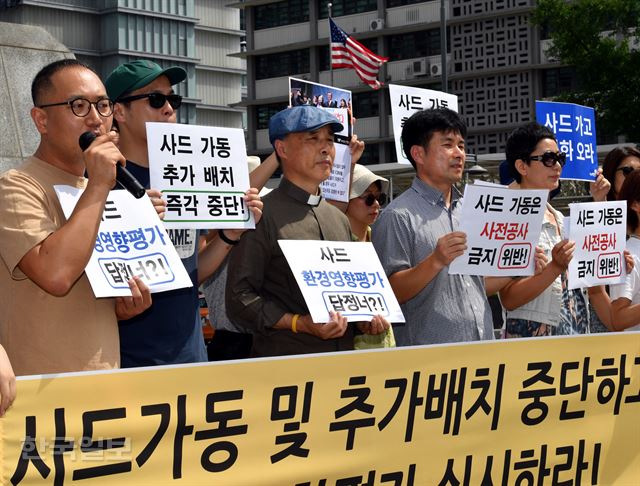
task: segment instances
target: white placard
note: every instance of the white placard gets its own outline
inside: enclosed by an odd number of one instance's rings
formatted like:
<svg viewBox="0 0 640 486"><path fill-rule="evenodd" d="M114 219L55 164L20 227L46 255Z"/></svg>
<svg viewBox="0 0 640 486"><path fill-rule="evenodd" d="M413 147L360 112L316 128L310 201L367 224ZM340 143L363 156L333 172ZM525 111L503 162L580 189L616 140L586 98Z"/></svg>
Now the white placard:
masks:
<svg viewBox="0 0 640 486"><path fill-rule="evenodd" d="M349 187L351 168L351 154L348 145L334 143L335 153L334 164L330 176L320 186L322 194L326 199L345 202L349 202Z"/></svg>
<svg viewBox="0 0 640 486"><path fill-rule="evenodd" d="M522 276L533 275L535 271L535 248L539 240L548 194L548 190L532 190L512 189L490 186L468 184L465 189L464 199L460 213L459 228L467 234L467 250L449 265L449 274L463 274L489 276Z"/></svg>
<svg viewBox="0 0 640 486"><path fill-rule="evenodd" d="M166 228L194 229L219 228L235 229L255 227L253 215L244 203L244 194L249 187L249 179L244 132L240 129L225 128L168 123L152 123L146 122L150 171L150 187L160 189L167 204L164 222Z"/></svg>
<svg viewBox="0 0 640 486"><path fill-rule="evenodd" d="M306 302L314 322L323 323L329 321L329 311L339 312L351 322L367 321L378 314L395 323L405 322L404 317L372 244L360 242L340 242L321 240L278 240Z"/></svg>
<svg viewBox="0 0 640 486"><path fill-rule="evenodd" d="M131 292L128 285L128 280L136 275L141 277L153 293L192 286L191 280L150 200L146 195L139 199L134 198L127 190L113 190L108 195L93 252L85 270L96 297L130 296ZM74 187L57 185L55 189L66 217L70 217L83 191Z"/></svg>
<svg viewBox="0 0 640 486"><path fill-rule="evenodd" d="M569 265L569 289L599 285L617 284L624 281L626 274L625 262L623 252L626 247L626 224L627 208L626 201L612 201L608 202L574 203L570 205L570 220L569 239L575 241L576 245L573 257Z"/></svg>
<svg viewBox="0 0 640 486"><path fill-rule="evenodd" d="M414 112L427 109L440 108L448 108L454 111L458 112L458 100L456 95L433 90L397 85L389 84L389 92L392 111L393 127L397 158L398 162L409 164L409 160L406 158L402 149L401 134L404 123Z"/></svg>
<svg viewBox="0 0 640 486"><path fill-rule="evenodd" d="M327 199L349 203L349 187L351 171L351 154L348 146L351 137L352 129L349 113L352 95L350 91L327 85L290 77L289 84L290 107L309 105L325 110L333 115L343 126L343 130L334 134L334 144L336 152L333 167L329 178L322 182L320 186L323 196ZM331 102L328 98L331 93Z"/></svg>

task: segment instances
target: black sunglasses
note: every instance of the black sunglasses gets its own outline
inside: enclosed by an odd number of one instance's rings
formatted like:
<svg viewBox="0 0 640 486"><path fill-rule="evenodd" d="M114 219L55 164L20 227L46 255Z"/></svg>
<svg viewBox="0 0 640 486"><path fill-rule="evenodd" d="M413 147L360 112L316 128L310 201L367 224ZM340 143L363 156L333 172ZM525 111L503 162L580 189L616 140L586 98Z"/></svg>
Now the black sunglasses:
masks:
<svg viewBox="0 0 640 486"><path fill-rule="evenodd" d="M387 196L385 193L381 193L376 197L373 193L372 195L371 193L366 196L360 196L360 198L364 200L365 205L370 206L372 206L376 200L382 207L387 201Z"/></svg>
<svg viewBox="0 0 640 486"><path fill-rule="evenodd" d="M160 93L153 93L149 93L130 96L117 99L116 102L128 102L146 98L148 98L149 104L153 109L159 109L163 107L167 101L174 110L180 107L182 103L182 95L172 94L167 95Z"/></svg>
<svg viewBox="0 0 640 486"><path fill-rule="evenodd" d="M636 170L634 167L630 166L623 166L625 167L620 167L615 170L617 171L621 171L625 177L635 170Z"/></svg>
<svg viewBox="0 0 640 486"><path fill-rule="evenodd" d="M556 152L548 151L540 155L533 156L529 156L529 160L536 160L541 162L546 167L553 167L558 162L562 168L565 164L566 160L566 153L562 152Z"/></svg>

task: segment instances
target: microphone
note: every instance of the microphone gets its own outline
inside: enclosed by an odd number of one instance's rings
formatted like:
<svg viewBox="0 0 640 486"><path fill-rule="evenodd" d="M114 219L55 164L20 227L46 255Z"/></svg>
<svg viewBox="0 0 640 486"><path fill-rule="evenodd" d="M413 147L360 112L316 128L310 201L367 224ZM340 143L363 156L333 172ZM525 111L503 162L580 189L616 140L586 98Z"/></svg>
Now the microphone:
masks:
<svg viewBox="0 0 640 486"><path fill-rule="evenodd" d="M122 187L130 192L134 197L139 199L144 196L146 192L145 189L137 179L124 167L120 163L116 163L116 180ZM87 131L81 134L79 138L79 145L83 152L88 148L97 136L92 132Z"/></svg>

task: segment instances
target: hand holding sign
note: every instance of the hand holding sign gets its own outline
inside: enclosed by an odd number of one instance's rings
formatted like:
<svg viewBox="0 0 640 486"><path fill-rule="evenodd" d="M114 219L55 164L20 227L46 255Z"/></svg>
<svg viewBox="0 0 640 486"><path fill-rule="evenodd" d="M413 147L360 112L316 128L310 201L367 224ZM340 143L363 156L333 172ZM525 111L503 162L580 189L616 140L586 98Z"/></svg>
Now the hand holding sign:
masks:
<svg viewBox="0 0 640 486"><path fill-rule="evenodd" d="M437 245L433 255L438 263L440 268L443 268L450 264L454 259L462 255L467 248L467 238L465 233L457 231L449 233L438 239Z"/></svg>
<svg viewBox="0 0 640 486"><path fill-rule="evenodd" d="M303 332L325 340L338 338L343 336L346 331L348 323L347 318L342 316L339 312L330 311L329 314L329 321L325 323L314 323L310 315L301 316L298 320L298 324L297 326L298 332Z"/></svg>
<svg viewBox="0 0 640 486"><path fill-rule="evenodd" d="M562 240L553 247L552 252L552 258L551 265L555 266L560 272L564 272L568 267L572 259L575 248L575 242L567 240Z"/></svg>

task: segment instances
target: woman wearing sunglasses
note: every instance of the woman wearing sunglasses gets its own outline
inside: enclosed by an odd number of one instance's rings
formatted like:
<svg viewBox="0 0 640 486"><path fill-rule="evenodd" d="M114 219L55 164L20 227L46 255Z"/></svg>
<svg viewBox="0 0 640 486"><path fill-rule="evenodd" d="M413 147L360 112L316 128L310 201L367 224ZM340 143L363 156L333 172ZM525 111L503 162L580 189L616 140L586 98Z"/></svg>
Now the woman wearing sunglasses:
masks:
<svg viewBox="0 0 640 486"><path fill-rule="evenodd" d="M627 243L627 247L635 260L635 265L628 273L625 282L611 287L611 319L610 330L617 331L629 329L640 330L640 292L640 269L638 265L640 256L640 171L634 170L626 177L619 193L620 199L627 200L627 224L630 237Z"/></svg>
<svg viewBox="0 0 640 486"><path fill-rule="evenodd" d="M547 203L539 245L551 259L545 268L534 276L511 279L499 292L502 304L507 311L505 337L527 337L549 335L581 334L589 332L588 299L584 290L568 288L567 268L573 256L575 243L562 238L563 215ZM533 122L516 129L507 140L506 155L508 163L515 179L521 189L545 189L551 192L558 187L561 172L567 156L560 151L554 134L548 128ZM591 192L594 200L604 200L609 189L609 184L599 171L595 182L591 184Z"/></svg>
<svg viewBox="0 0 640 486"><path fill-rule="evenodd" d="M382 206L386 203L389 184L388 180L375 174L364 166L356 164L353 168L350 191L350 199L346 209L346 214L349 220L354 241L371 242L371 230L370 226L377 219ZM354 339L354 349L363 349L385 347L396 347L393 329L390 325L387 330L378 334L355 334Z"/></svg>
<svg viewBox="0 0 640 486"><path fill-rule="evenodd" d="M387 192L389 185L388 180L375 174L364 166L358 164L354 166L352 178L349 203L346 210L346 214L349 219L352 232L358 241L365 242L371 241L371 231L370 226L377 218L381 208L387 201Z"/></svg>
<svg viewBox="0 0 640 486"><path fill-rule="evenodd" d="M618 200L618 195L625 179L633 170L640 168L640 151L634 147L630 146L615 148L606 156L603 167L603 173L605 178L613 182L606 199L612 201Z"/></svg>

